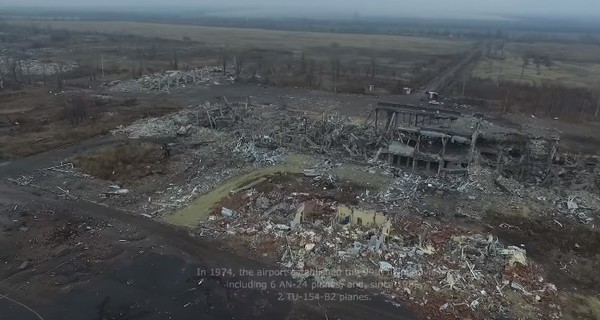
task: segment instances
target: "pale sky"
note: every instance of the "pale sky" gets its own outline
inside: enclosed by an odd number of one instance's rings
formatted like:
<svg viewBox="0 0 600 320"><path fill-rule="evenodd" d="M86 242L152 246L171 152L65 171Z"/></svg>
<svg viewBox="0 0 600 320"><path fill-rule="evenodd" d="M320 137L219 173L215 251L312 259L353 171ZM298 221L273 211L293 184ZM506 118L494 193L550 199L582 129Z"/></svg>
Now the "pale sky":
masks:
<svg viewBox="0 0 600 320"><path fill-rule="evenodd" d="M106 9L129 7L139 7L145 9L156 7L187 8L220 7L240 7L240 14L262 12L266 14L284 13L288 15L306 15L312 12L318 13L329 12L346 13L357 12L362 15L445 17L493 16L510 15L563 16L600 17L600 0L104 0L100 1L94 0L0 0L0 7L5 6L40 6L52 8L57 6L84 7L96 7Z"/></svg>

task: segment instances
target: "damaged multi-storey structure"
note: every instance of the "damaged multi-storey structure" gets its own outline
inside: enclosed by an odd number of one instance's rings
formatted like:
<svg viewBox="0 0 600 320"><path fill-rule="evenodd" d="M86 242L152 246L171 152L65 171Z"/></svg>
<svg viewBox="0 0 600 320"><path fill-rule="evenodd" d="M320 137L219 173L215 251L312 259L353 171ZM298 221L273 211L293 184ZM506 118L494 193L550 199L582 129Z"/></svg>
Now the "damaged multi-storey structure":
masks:
<svg viewBox="0 0 600 320"><path fill-rule="evenodd" d="M470 165L475 161L509 174L521 180L540 182L544 180L550 170L553 158L556 153L559 137L548 134L537 134L527 133L511 128L497 125L484 119L479 115L467 115L455 110L428 106L416 106L385 102L379 102L367 121L368 126L374 126L377 131L382 133L382 138L387 142L387 149L382 152L392 166L440 174L465 173Z"/></svg>

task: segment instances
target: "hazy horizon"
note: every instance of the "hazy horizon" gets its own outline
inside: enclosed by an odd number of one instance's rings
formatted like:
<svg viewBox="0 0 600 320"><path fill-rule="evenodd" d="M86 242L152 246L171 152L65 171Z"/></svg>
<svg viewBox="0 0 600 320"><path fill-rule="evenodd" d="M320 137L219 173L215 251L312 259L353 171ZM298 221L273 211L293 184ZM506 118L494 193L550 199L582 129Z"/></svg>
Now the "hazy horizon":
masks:
<svg viewBox="0 0 600 320"><path fill-rule="evenodd" d="M114 10L126 10L152 11L160 8L175 11L182 11L186 9L202 11L212 15L260 17L280 16L289 17L293 16L300 17L321 16L327 15L338 16L358 15L363 16L444 18L501 19L517 16L588 18L600 17L600 1L594 0L574 0L567 2L563 0L490 0L484 5L478 0L455 0L451 2L440 0L344 0L326 0L322 1L310 0L305 0L301 2L285 0L258 0L254 1L230 0L226 2L213 0L202 1L186 0L174 0L170 1L162 0L105 0L100 4L94 1L50 0L0 0L0 7L34 7L42 9L81 9L109 11Z"/></svg>

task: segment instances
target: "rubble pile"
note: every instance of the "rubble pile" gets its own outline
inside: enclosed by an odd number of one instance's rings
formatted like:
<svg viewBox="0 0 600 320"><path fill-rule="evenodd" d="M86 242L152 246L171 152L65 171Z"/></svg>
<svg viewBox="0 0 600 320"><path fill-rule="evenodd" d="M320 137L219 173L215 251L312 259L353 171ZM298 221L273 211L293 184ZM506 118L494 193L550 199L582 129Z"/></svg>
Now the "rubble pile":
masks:
<svg viewBox="0 0 600 320"><path fill-rule="evenodd" d="M323 152L334 148L343 149L351 156L362 156L367 157L374 148L379 137L373 128L361 128L351 123L349 118L338 115L329 115L321 121L310 122L305 131L307 133L303 140L309 145Z"/></svg>
<svg viewBox="0 0 600 320"><path fill-rule="evenodd" d="M360 160L367 160L375 154L378 137L373 129L352 124L348 118L337 115L324 115L322 119L314 120L300 115L296 112L285 110L272 105L252 105L248 103L230 103L225 99L225 103L219 104L206 103L201 105L193 106L173 114L157 118L142 119L125 128L121 127L113 130L113 134L126 133L132 138L147 137L164 137L187 136L203 127L231 133L238 140L237 145L254 146L249 148L269 149L273 150L284 147L297 150L310 151L320 154L332 155L336 154Z"/></svg>
<svg viewBox="0 0 600 320"><path fill-rule="evenodd" d="M273 165L281 161L284 150L280 148L273 150L266 150L258 148L255 143L251 142L244 142L240 139L236 145L233 150L234 153L243 156L246 161L261 166Z"/></svg>
<svg viewBox="0 0 600 320"><path fill-rule="evenodd" d="M313 282L317 288L359 288L383 293L392 299L407 300L421 306L436 302L435 309L442 314L471 315L498 317L514 302L505 296L509 290L535 306L549 318L560 318L560 308L556 305L557 295L555 286L534 274L540 274L536 266L528 260L526 250L520 247L505 245L490 235L469 232L452 226L433 224L414 217L396 215L380 224L362 221L362 224L343 218L342 210L352 210L361 214L378 214L372 211L346 207L338 202L305 192L289 193L276 186L271 190L259 187L234 194L217 207L207 223L200 226L202 236L219 236L245 243L256 257L276 261L290 272L298 282Z"/></svg>
<svg viewBox="0 0 600 320"><path fill-rule="evenodd" d="M459 192L464 189L467 184L463 176L429 177L424 177L417 174L401 171L390 186L386 190L370 195L367 192L361 200L376 204L383 204L383 208L386 212L399 208L406 208L420 201L424 198L436 193L455 192Z"/></svg>
<svg viewBox="0 0 600 320"><path fill-rule="evenodd" d="M563 154L556 157L554 161L556 168L552 182L576 191L587 191L593 193L600 194L600 156L584 156L569 154Z"/></svg>
<svg viewBox="0 0 600 320"><path fill-rule="evenodd" d="M217 129L224 130L231 127L242 119L246 112L241 113L244 109L237 110L232 107L224 105L214 105L207 102L203 105L193 106L178 112L161 117L157 117L141 119L126 127L121 126L112 131L113 134L127 134L130 138L151 137L184 137L192 135L193 133L207 129Z"/></svg>
<svg viewBox="0 0 600 320"><path fill-rule="evenodd" d="M282 161L283 156L289 152L309 153L330 158L344 158L344 162L355 161L364 165L379 166L379 171L395 172L395 179L387 189L377 192L366 191L359 197L361 201L375 205L383 212L391 212L396 209L410 208L425 216L437 216L439 212L418 210L415 205L428 196L435 194L461 194L471 199L494 196L499 199L509 197L509 202L533 201L555 209L557 213L587 224L593 223L598 217L599 199L594 194L597 187L592 178L599 174L596 157L583 160L577 158L566 158L554 164L553 172L565 177L564 181L548 188L535 184L525 184L489 166L480 165L477 160L470 164L466 175L424 176L389 167L377 159L381 136L377 135L374 128L355 125L348 118L333 114L312 119L299 112L272 105L255 105L248 102L228 102L225 97L221 103L196 105L166 116L139 120L128 127L115 129L113 133L124 133L133 138L146 137L178 139L179 143L192 147L213 142L212 133L217 134L222 150L212 150L207 153L218 157L233 157L256 167L273 165ZM546 160L547 142L531 143L531 149L540 149L538 158ZM332 174L329 169L319 175L326 179ZM577 174L577 168L587 168L586 174ZM577 208L566 206L569 201L577 203ZM463 212L469 216L481 214ZM192 188L187 188L183 193L189 192Z"/></svg>
<svg viewBox="0 0 600 320"><path fill-rule="evenodd" d="M270 116L276 115L275 124L271 126L262 126L258 124L270 120L258 117L248 121L246 138L260 146L270 148L285 147L299 151L308 152L330 156L338 156L363 161L368 160L376 154L376 149L379 136L375 132L373 128L359 126L351 123L350 119L337 114L323 115L322 119L313 119L288 111L279 109ZM265 128L254 131L250 134L251 128ZM263 110L262 114L268 113Z"/></svg>
<svg viewBox="0 0 600 320"><path fill-rule="evenodd" d="M125 92L139 92L160 91L169 92L173 88L197 85L219 85L228 82L233 82L234 78L224 75L222 70L217 67L204 67L187 71L179 70L168 71L164 72L141 76L140 78L123 81L117 80L103 84L112 91Z"/></svg>
<svg viewBox="0 0 600 320"><path fill-rule="evenodd" d="M32 49L25 51L16 51L12 49L4 49L0 50L0 61L4 62L0 64L0 73L5 74L10 74L12 68L17 68L17 72L21 74L35 76L48 76L56 74L58 72L66 73L76 69L80 66L77 62L63 63L52 62L36 59L36 57L45 56L52 52L50 48L46 48L42 49Z"/></svg>

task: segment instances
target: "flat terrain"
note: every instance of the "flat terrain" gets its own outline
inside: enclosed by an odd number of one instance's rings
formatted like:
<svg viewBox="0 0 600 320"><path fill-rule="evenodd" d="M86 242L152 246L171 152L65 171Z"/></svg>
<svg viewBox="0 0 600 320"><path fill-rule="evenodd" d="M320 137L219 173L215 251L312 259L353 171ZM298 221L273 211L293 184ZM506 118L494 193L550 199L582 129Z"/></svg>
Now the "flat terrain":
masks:
<svg viewBox="0 0 600 320"><path fill-rule="evenodd" d="M256 29L226 28L131 22L59 21L52 21L19 20L10 22L22 25L45 27L82 32L90 32L128 34L146 37L174 40L180 40L184 37L188 37L192 40L208 45L222 46L227 45L233 48L258 48L276 50L285 50L300 51L307 48L316 47L328 47L335 43L342 47L363 48L377 50L397 50L421 54L433 55L450 54L465 51L471 45L471 41L418 37L327 33L280 31Z"/></svg>
<svg viewBox="0 0 600 320"><path fill-rule="evenodd" d="M504 47L504 55L498 58L482 57L477 66L473 71L473 75L480 78L504 81L509 81L538 86L545 83L560 84L570 87L589 87L594 88L598 87L598 80L597 76L600 71L600 46L590 44L572 43L532 42L534 43L507 43ZM529 55L548 56L549 64L542 62L536 64L531 58L525 67L523 72L524 56Z"/></svg>
<svg viewBox="0 0 600 320"><path fill-rule="evenodd" d="M0 94L0 159L25 156L35 154L50 149L71 144L78 141L84 140L107 133L116 126L129 123L141 116L160 115L181 107L179 104L158 99L142 101L133 106L128 107L123 104L125 99L112 99L101 105L91 105L87 108L85 118L81 123L72 117L72 111L65 107L65 97L62 93L57 95L46 91L35 88L30 91L23 91L19 94Z"/></svg>

